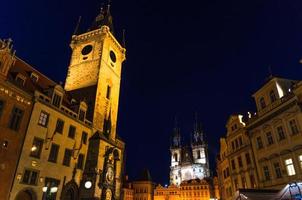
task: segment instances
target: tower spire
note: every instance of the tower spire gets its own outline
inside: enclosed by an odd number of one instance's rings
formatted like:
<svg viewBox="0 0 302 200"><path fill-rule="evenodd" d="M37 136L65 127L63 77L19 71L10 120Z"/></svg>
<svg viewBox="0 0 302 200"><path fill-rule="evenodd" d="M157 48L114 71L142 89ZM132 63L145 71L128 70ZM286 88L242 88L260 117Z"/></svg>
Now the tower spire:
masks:
<svg viewBox="0 0 302 200"><path fill-rule="evenodd" d="M174 121L174 127L172 139L173 140L172 143L172 147L179 148L181 145L180 129L178 126L177 116L175 116Z"/></svg>

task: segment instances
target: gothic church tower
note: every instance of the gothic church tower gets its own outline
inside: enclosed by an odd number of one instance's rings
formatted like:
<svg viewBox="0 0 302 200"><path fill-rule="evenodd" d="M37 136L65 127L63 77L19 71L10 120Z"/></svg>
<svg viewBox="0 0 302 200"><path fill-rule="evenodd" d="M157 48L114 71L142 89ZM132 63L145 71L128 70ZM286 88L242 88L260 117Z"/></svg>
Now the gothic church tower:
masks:
<svg viewBox="0 0 302 200"><path fill-rule="evenodd" d="M87 116L92 120L94 128L109 134L111 139L115 140L116 132L116 125L118 110L118 105L120 86L122 63L125 59L125 49L117 40L114 36L113 30L112 17L110 11L110 5L105 9L102 8L89 30L85 33L78 35L73 35L71 43L72 54L65 85L65 90L80 98L85 98L89 106L94 108L87 112Z"/></svg>

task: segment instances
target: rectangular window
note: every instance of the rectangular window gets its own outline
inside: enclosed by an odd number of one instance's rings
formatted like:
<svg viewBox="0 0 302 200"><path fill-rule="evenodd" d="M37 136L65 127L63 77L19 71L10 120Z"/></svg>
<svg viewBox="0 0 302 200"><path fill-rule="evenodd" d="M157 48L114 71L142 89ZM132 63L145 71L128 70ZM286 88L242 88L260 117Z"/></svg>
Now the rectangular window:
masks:
<svg viewBox="0 0 302 200"><path fill-rule="evenodd" d="M69 137L73 139L75 138L76 128L75 126L70 125L69 129L68 136Z"/></svg>
<svg viewBox="0 0 302 200"><path fill-rule="evenodd" d="M60 182L61 181L53 178L45 177L45 183L44 187L46 190L43 194L42 199L52 200L56 200L57 199L56 196L58 192L54 192L58 190Z"/></svg>
<svg viewBox="0 0 302 200"><path fill-rule="evenodd" d="M235 144L233 140L232 142L232 149L234 152L235 148Z"/></svg>
<svg viewBox="0 0 302 200"><path fill-rule="evenodd" d="M280 164L278 163L274 163L274 167L276 175L276 178L281 178L282 176L282 172L280 166Z"/></svg>
<svg viewBox="0 0 302 200"><path fill-rule="evenodd" d="M252 188L256 188L256 183L254 175L250 175L250 179L251 185Z"/></svg>
<svg viewBox="0 0 302 200"><path fill-rule="evenodd" d="M12 111L9 123L9 128L16 131L18 130L23 116L24 111L18 108L14 107Z"/></svg>
<svg viewBox="0 0 302 200"><path fill-rule="evenodd" d="M296 120L292 119L294 120L290 120L289 123L291 129L292 135L298 134L299 132L296 122Z"/></svg>
<svg viewBox="0 0 302 200"><path fill-rule="evenodd" d="M267 180L265 181L270 180L270 174L268 166L263 166L263 169L265 180Z"/></svg>
<svg viewBox="0 0 302 200"><path fill-rule="evenodd" d="M83 144L87 144L87 141L88 133L84 131L83 130L81 140Z"/></svg>
<svg viewBox="0 0 302 200"><path fill-rule="evenodd" d="M30 169L25 169L22 180L22 183L32 185L36 185L38 177L38 173L37 171L29 170Z"/></svg>
<svg viewBox="0 0 302 200"><path fill-rule="evenodd" d="M238 158L238 162L239 168L243 167L242 159L241 156L238 156L237 160Z"/></svg>
<svg viewBox="0 0 302 200"><path fill-rule="evenodd" d="M260 136L256 138L257 144L257 149L262 149L263 147L263 145L261 137Z"/></svg>
<svg viewBox="0 0 302 200"><path fill-rule="evenodd" d="M84 121L85 117L85 111L81 109L79 111L79 119L80 121Z"/></svg>
<svg viewBox="0 0 302 200"><path fill-rule="evenodd" d="M38 122L38 124L42 126L47 127L49 119L49 114L47 112L43 111L41 111Z"/></svg>
<svg viewBox="0 0 302 200"><path fill-rule="evenodd" d="M246 160L246 164L249 165L251 164L250 154L248 153L246 153L245 156Z"/></svg>
<svg viewBox="0 0 302 200"><path fill-rule="evenodd" d="M235 162L234 160L231 161L232 169L233 170L235 170L236 169Z"/></svg>
<svg viewBox="0 0 302 200"><path fill-rule="evenodd" d="M72 150L68 149L65 149L65 151L63 161L63 165L68 166L70 166L70 162L72 157Z"/></svg>
<svg viewBox="0 0 302 200"><path fill-rule="evenodd" d="M84 155L83 154L79 154L78 158L77 167L79 169L83 169L84 159Z"/></svg>
<svg viewBox="0 0 302 200"><path fill-rule="evenodd" d="M57 158L59 150L59 145L53 143L51 147L49 156L48 160L49 162L53 162L55 163L57 162Z"/></svg>
<svg viewBox="0 0 302 200"><path fill-rule="evenodd" d="M268 146L269 145L275 144L274 143L273 137L271 132L267 132L266 134Z"/></svg>
<svg viewBox="0 0 302 200"><path fill-rule="evenodd" d="M239 146L242 146L243 144L242 137L239 137Z"/></svg>
<svg viewBox="0 0 302 200"><path fill-rule="evenodd" d="M279 140L280 141L285 139L285 134L282 126L278 126L280 127L277 127L277 131Z"/></svg>
<svg viewBox="0 0 302 200"><path fill-rule="evenodd" d="M61 133L62 135L64 126L64 121L60 119L57 119L56 127L56 131L57 133Z"/></svg>
<svg viewBox="0 0 302 200"><path fill-rule="evenodd" d="M235 141L235 146L237 150L239 146L239 144L237 138Z"/></svg>
<svg viewBox="0 0 302 200"><path fill-rule="evenodd" d="M0 117L2 115L4 107L4 101L2 100L0 100Z"/></svg>
<svg viewBox="0 0 302 200"><path fill-rule="evenodd" d="M110 99L111 89L112 88L108 85L107 87L106 98L109 99Z"/></svg>
<svg viewBox="0 0 302 200"><path fill-rule="evenodd" d="M55 92L53 99L52 104L57 107L59 108L60 106L62 97L56 93Z"/></svg>
<svg viewBox="0 0 302 200"><path fill-rule="evenodd" d="M40 138L34 137L33 143L31 149L30 155L31 157L40 158L41 152L42 152L43 144L44 140Z"/></svg>
<svg viewBox="0 0 302 200"><path fill-rule="evenodd" d="M285 160L285 164L287 171L288 176L292 176L296 174L295 171L295 170L292 159L290 158Z"/></svg>

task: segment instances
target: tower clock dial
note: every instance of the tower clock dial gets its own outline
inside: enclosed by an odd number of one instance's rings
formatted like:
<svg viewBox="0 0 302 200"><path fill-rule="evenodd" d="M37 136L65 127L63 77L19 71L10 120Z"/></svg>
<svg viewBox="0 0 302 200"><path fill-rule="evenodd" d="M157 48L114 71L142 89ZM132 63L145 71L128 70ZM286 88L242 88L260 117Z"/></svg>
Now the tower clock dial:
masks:
<svg viewBox="0 0 302 200"><path fill-rule="evenodd" d="M81 50L82 55L87 55L91 52L93 48L92 45L86 45L82 50L82 52Z"/></svg>
<svg viewBox="0 0 302 200"><path fill-rule="evenodd" d="M116 61L116 56L114 52L114 51L111 50L110 53L110 58L113 63L117 62Z"/></svg>

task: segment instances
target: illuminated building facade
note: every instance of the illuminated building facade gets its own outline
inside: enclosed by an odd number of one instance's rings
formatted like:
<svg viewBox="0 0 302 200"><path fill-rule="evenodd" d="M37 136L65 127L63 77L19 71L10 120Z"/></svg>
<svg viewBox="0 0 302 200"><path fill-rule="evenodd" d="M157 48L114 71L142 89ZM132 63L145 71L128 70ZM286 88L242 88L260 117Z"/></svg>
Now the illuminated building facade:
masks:
<svg viewBox="0 0 302 200"><path fill-rule="evenodd" d="M0 40L0 178L0 200L5 200L9 198L10 189L14 179L19 157L22 151L22 147L26 132L27 126L32 108L32 95L23 88L26 87L23 74L18 71L17 66L22 65L23 61L16 57L12 46L12 42L10 39L6 40Z"/></svg>
<svg viewBox="0 0 302 200"><path fill-rule="evenodd" d="M251 192L249 189L270 189L276 191L280 190L279 195L285 194L285 190L288 186L301 181L302 177L302 130L302 114L300 105L302 100L302 85L301 81L289 80L276 77L270 77L266 82L253 96L256 102L257 112L254 114L249 113L244 123L241 116L231 116L227 124L227 134L226 138L221 138L220 143L220 153L217 159L217 171L222 199L231 199L238 195L238 191L246 189ZM295 195L296 188L292 188L292 195ZM262 195L260 191L258 195Z"/></svg>
<svg viewBox="0 0 302 200"><path fill-rule="evenodd" d="M177 126L174 129L171 148L170 147L171 155L170 178L170 183L179 186L183 180L184 181L195 179L201 179L206 178L210 176L209 168L207 143L204 141L204 137L203 132L200 125L196 121L194 131L191 142L191 146L183 146L181 140L180 130Z"/></svg>
<svg viewBox="0 0 302 200"><path fill-rule="evenodd" d="M220 153L217 158L217 170L221 195L226 199L232 199L234 193L240 188L251 188L249 189L256 188L258 184L257 179L257 174L254 160L253 153L248 135L246 128L246 124L243 120L243 115L231 115L228 120L226 126L227 131L226 138L220 138Z"/></svg>
<svg viewBox="0 0 302 200"><path fill-rule="evenodd" d="M92 26L84 33L75 33L70 44L72 51L68 73L64 87L50 79L23 61L14 57L13 53L3 55L2 48L7 47L0 42L0 67L8 73L6 77L1 74L0 103L0 111L7 111L13 109L10 119L0 116L0 123L9 122L18 134L18 138L14 138L1 132L0 139L1 144L0 155L0 175L9 183L11 178L12 185L0 187L8 196L3 199L24 200L44 199L51 200L60 198L69 200L86 199L120 199L121 185L121 173L124 151L124 143L119 137L116 132L119 95L122 63L125 58L125 50L114 37L112 19L110 12L110 4L105 9L101 9ZM7 162L7 156L17 162ZM6 93L10 100L4 98ZM9 90L5 88L5 84L9 86ZM1 104L3 100L6 104Z"/></svg>
<svg viewBox="0 0 302 200"><path fill-rule="evenodd" d="M264 86L259 89L253 96L257 107L257 114L251 117L247 126L257 166L260 188L280 189L289 183L302 179L302 122L301 102L302 88L301 82L285 79L275 77L271 77Z"/></svg>
<svg viewBox="0 0 302 200"><path fill-rule="evenodd" d="M160 185L157 186L154 192L154 200L203 200L216 199L220 199L219 192L218 181L216 177L213 179L196 179L185 181L184 181L179 185L181 186L171 185L167 187L164 187Z"/></svg>

